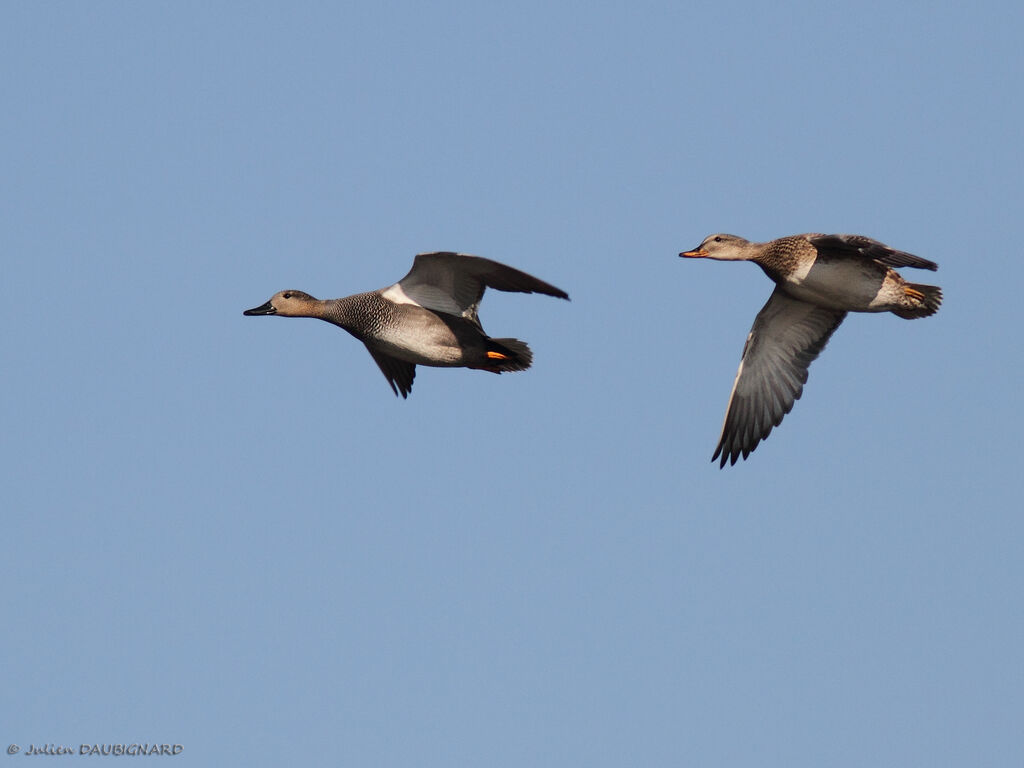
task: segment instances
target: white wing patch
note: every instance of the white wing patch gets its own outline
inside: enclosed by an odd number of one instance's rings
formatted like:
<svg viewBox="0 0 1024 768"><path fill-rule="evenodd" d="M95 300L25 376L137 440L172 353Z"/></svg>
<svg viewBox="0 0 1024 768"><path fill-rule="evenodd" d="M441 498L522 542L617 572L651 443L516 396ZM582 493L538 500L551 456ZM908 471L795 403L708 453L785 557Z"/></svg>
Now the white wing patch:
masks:
<svg viewBox="0 0 1024 768"><path fill-rule="evenodd" d="M382 297L397 304L410 304L420 306L435 311L458 316L462 313L462 309L451 295L441 287L422 283L403 286L401 282L393 285L381 292Z"/></svg>
<svg viewBox="0 0 1024 768"><path fill-rule="evenodd" d="M796 267L788 278L789 281L799 285L806 279L811 270L816 265L816 260L800 259L797 264ZM819 264L819 269L821 268Z"/></svg>
<svg viewBox="0 0 1024 768"><path fill-rule="evenodd" d="M380 294L383 298L396 304L408 304L419 305L419 302L415 301L405 292L400 284L396 283L383 290Z"/></svg>

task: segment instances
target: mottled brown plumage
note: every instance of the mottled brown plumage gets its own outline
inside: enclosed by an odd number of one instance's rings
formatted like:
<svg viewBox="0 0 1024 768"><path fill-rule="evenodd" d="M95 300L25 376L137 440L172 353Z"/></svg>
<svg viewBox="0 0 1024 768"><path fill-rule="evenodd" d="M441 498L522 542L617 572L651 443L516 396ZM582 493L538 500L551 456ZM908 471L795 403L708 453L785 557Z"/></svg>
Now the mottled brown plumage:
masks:
<svg viewBox="0 0 1024 768"><path fill-rule="evenodd" d="M757 244L731 234L709 235L696 249L679 254L683 257L755 262L776 284L776 288L756 318L746 342L727 409L720 440L711 461L720 458L720 467L747 457L792 408L806 383L809 367L848 312L891 312L908 320L935 314L943 298L940 287L906 282L895 270L895 266L937 270L935 263L861 235L825 235L810 232Z"/></svg>

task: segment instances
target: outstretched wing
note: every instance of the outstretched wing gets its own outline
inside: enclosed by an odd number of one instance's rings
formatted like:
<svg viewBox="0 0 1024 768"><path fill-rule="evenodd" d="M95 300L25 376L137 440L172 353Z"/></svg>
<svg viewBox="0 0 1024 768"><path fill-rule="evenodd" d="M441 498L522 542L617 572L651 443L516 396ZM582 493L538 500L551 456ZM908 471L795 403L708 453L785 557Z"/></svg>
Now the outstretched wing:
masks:
<svg viewBox="0 0 1024 768"><path fill-rule="evenodd" d="M396 358L374 349L366 344L368 350L387 380L395 394L407 398L411 390L415 374L415 364Z"/></svg>
<svg viewBox="0 0 1024 768"><path fill-rule="evenodd" d="M712 461L721 456L720 468L735 463L741 455L745 459L793 407L807 380L809 366L825 346L829 338L845 317L846 312L827 309L793 299L777 287L757 316L747 339L726 412L722 433Z"/></svg>
<svg viewBox="0 0 1024 768"><path fill-rule="evenodd" d="M936 263L909 253L891 248L883 243L863 235L850 235L834 234L807 237L816 248L820 256L827 258L861 257L874 260L886 266L895 268L904 267L920 268L935 271L939 267Z"/></svg>
<svg viewBox="0 0 1024 768"><path fill-rule="evenodd" d="M431 310L476 320L478 305L487 287L503 291L530 293L539 293L566 299L570 298L565 292L524 272L485 258L451 252L436 252L417 255L409 273L396 284L383 291L384 297L400 303L414 303Z"/></svg>

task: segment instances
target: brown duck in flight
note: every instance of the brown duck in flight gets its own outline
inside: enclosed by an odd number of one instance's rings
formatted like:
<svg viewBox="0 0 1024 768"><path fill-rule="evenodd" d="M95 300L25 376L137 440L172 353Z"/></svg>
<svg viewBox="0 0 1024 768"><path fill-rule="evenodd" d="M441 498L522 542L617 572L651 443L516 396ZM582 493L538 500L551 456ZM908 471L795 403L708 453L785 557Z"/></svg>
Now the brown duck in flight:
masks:
<svg viewBox="0 0 1024 768"><path fill-rule="evenodd" d="M792 408L807 379L809 367L848 312L891 312L907 320L934 315L943 299L940 287L907 282L892 268L907 267L937 270L937 264L864 236L808 234L785 237L763 243L754 243L730 234L709 235L696 249L678 254L683 257L756 262L776 284L774 292L758 314L747 339L726 412L721 437L711 461L721 457L720 468L747 457Z"/></svg>

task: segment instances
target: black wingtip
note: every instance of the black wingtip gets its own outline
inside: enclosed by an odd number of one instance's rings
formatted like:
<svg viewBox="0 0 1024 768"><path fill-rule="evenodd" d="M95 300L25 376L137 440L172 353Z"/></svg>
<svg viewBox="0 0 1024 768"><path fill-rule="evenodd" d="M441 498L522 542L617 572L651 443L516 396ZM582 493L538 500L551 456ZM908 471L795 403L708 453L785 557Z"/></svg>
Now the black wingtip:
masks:
<svg viewBox="0 0 1024 768"><path fill-rule="evenodd" d="M723 452L723 445L720 443L717 447L711 459L712 464L721 457L719 465L720 470L724 468L729 458L728 453Z"/></svg>
<svg viewBox="0 0 1024 768"><path fill-rule="evenodd" d="M568 293L556 287L546 283L546 288L542 290L538 289L523 291L526 293L539 293L553 297L571 301Z"/></svg>
<svg viewBox="0 0 1024 768"><path fill-rule="evenodd" d="M397 386L395 382L391 380L387 381L396 397L401 397L403 400L408 398L411 388L407 388L403 386Z"/></svg>

